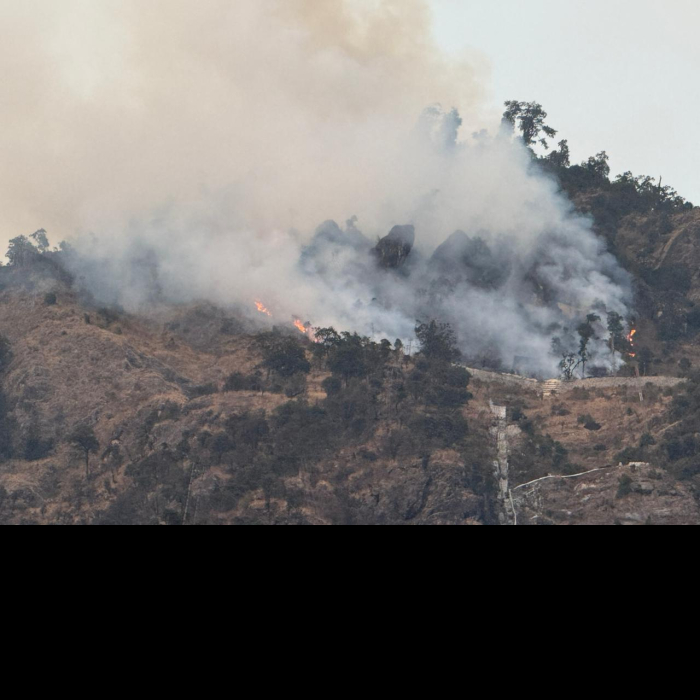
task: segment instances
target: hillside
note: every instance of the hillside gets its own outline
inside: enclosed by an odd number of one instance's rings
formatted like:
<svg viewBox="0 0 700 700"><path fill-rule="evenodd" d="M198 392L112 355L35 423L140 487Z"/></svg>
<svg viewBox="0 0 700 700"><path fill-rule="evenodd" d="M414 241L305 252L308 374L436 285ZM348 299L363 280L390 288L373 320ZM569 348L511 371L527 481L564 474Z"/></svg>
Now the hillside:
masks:
<svg viewBox="0 0 700 700"><path fill-rule="evenodd" d="M10 425L10 455L0 465L0 521L7 523L168 523L291 523L394 522L455 523L488 521L488 500L480 490L484 476L456 450L437 446L429 454L400 445L401 459L383 459L395 422L386 418L391 409L381 392L365 407L366 388L357 387L364 397L354 405L348 400L330 412L317 406L327 396L319 384L330 374L315 368L298 398L291 402L278 386L268 391L221 391L231 374L250 375L263 360L257 337L243 333L231 335L231 320L205 306L178 309L157 321L86 310L68 289L59 291L55 305L47 306L42 292L12 289L0 293L0 328L9 342L11 358L3 373L5 432ZM66 442L79 425L92 426L99 445L89 457L89 475L82 452ZM349 420L348 411L355 411L351 433L330 453L328 421ZM363 410L372 409L375 426L362 427ZM400 363L392 361L387 373L401 372Z"/></svg>
<svg viewBox="0 0 700 700"><path fill-rule="evenodd" d="M408 358L384 344L356 344L351 335L327 355L293 329L278 335L256 332L249 323L206 305L167 308L148 318L93 308L65 283L41 270L21 273L21 284L6 272L0 299L0 332L7 340L1 365L0 446L0 523L12 524L496 524L503 515L494 468L497 453L491 404L507 405L510 489L549 474L571 474L616 465L626 449L631 461L653 462L629 483L615 470L594 479L594 501L569 484L543 490L537 514L531 502L522 502L521 522L582 523L700 523L691 483L657 464L653 447L638 458L639 435L649 435L659 444L668 428L672 394L680 389L645 386L641 404L636 380L615 386L586 382L546 399L539 384L519 381L509 384L481 373L478 379L435 358ZM86 453L73 438L80 427L93 431L96 442ZM288 370L291 356L301 371Z"/></svg>

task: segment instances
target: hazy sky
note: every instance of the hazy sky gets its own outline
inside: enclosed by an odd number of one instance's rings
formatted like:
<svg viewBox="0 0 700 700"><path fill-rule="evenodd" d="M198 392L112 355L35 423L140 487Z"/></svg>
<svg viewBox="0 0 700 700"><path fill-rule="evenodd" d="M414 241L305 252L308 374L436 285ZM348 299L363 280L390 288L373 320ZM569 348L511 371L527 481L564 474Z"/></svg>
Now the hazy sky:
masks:
<svg viewBox="0 0 700 700"><path fill-rule="evenodd" d="M436 102L461 109L467 138L473 130L497 126L505 99L537 100L550 112L550 122L570 144L577 162L606 149L614 171L659 176L700 205L700 136L696 125L700 109L700 43L695 35L700 24L699 0L303 0L0 0L0 246L12 236L44 226L56 239L141 217L166 203L195 201L203 191L219 193L236 186L260 227L291 226L306 231L313 221L369 213L356 210L367 194L377 209L380 186L369 177L369 162L399 134L410 131L423 108ZM351 180L347 161L359 162ZM396 201L392 206L409 210L409 203Z"/></svg>
<svg viewBox="0 0 700 700"><path fill-rule="evenodd" d="M700 2L696 0L493 0L432 0L436 22L435 30L441 45L456 53L467 47L483 51L492 65L491 98L497 103L510 99L541 101L548 111L551 123L570 144L577 160L607 149L615 173L630 169L636 174L660 175L684 196L700 205L700 132L697 125L700 113Z"/></svg>

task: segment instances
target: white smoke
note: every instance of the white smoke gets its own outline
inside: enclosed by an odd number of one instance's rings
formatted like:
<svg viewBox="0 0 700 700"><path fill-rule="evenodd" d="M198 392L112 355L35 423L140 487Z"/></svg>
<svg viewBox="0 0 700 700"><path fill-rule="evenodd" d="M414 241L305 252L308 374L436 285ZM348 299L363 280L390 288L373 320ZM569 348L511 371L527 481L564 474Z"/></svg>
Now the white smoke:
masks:
<svg viewBox="0 0 700 700"><path fill-rule="evenodd" d="M80 254L79 278L102 301L140 310L158 298L178 303L201 299L254 311L254 301L261 298L280 322L297 315L314 323L393 338L410 336L417 318L441 317L456 325L463 348L472 356L489 355L510 364L516 354L537 359L541 366L552 367L547 355L554 325L565 322L557 303L586 313L597 302L624 313L629 300L628 282L584 218L576 216L553 183L534 170L526 148L498 130L483 98L484 64L477 56L457 61L442 54L431 39L429 7L423 0L166 0L24 0L23 4L0 0L6 21L0 27L0 59L11 68L0 88L6 110L0 115L0 144L5 155L0 173L0 199L8 237L42 227L75 241ZM458 229L487 243L489 265L504 272L495 283L438 273L429 257ZM395 225L413 224L418 240L407 265L399 271L380 270L368 250ZM312 237L318 223L331 219L342 222L358 217L343 235ZM491 137L479 131L491 125Z"/></svg>

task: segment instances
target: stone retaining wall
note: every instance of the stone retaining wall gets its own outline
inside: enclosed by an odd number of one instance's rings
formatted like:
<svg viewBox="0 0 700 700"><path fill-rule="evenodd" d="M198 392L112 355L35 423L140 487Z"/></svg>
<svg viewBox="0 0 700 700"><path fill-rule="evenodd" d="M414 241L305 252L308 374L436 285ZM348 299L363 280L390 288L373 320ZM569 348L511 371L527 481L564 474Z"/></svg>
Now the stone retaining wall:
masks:
<svg viewBox="0 0 700 700"><path fill-rule="evenodd" d="M649 384L662 388L671 388L687 382L686 379L671 377L652 377L630 378L606 377L602 378L579 380L568 382L562 382L559 393L565 393L577 388L584 389L599 389L625 387L643 388Z"/></svg>
<svg viewBox="0 0 700 700"><path fill-rule="evenodd" d="M513 386L515 385L532 390L538 390L539 386L539 382L534 379L530 379L516 375L507 374L503 374L465 367L474 379L487 383L494 383Z"/></svg>
<svg viewBox="0 0 700 700"><path fill-rule="evenodd" d="M576 380L569 382L562 381L557 393L565 393L577 388L584 389L599 389L625 387L642 388L649 384L662 388L671 388L687 382L686 379L671 377L648 377L634 378L606 377L604 378L592 378L584 380ZM503 374L465 367L474 379L487 383L494 383L503 385L516 386L529 390L542 391L544 383L537 380L510 374Z"/></svg>

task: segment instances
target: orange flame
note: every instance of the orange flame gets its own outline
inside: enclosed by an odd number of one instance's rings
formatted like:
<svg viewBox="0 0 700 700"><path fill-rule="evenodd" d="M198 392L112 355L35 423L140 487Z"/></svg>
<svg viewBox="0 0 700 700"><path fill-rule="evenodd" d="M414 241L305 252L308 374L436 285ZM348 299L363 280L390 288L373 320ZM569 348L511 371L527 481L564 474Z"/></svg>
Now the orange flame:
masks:
<svg viewBox="0 0 700 700"><path fill-rule="evenodd" d="M262 302L256 300L255 305L258 311L259 312L269 317L272 317L272 313L268 310Z"/></svg>
<svg viewBox="0 0 700 700"><path fill-rule="evenodd" d="M315 332L310 323L303 323L299 317L293 316L293 324L297 330L314 342L319 342L315 336ZM272 312L260 301L256 301L255 305L258 312L269 317L273 316Z"/></svg>
<svg viewBox="0 0 700 700"><path fill-rule="evenodd" d="M309 322L305 324L297 317L293 317L293 323L296 329L303 334L309 338L313 343L318 343L319 341L316 337L315 332L313 328Z"/></svg>
<svg viewBox="0 0 700 700"><path fill-rule="evenodd" d="M636 358L637 355L635 351L635 346L634 339L637 334L637 329L632 329L627 337L628 342L630 343L631 349L629 356L632 358Z"/></svg>

